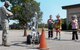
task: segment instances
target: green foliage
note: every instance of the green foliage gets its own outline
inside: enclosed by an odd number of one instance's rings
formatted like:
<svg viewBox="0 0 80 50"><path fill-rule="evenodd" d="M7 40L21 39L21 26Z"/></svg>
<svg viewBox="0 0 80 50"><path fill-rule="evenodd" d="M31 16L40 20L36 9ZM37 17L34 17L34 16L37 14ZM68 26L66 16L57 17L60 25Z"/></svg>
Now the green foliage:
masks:
<svg viewBox="0 0 80 50"><path fill-rule="evenodd" d="M6 0L0 0L0 1L4 2Z"/></svg>
<svg viewBox="0 0 80 50"><path fill-rule="evenodd" d="M62 19L62 30L66 30L67 29L66 18L64 19Z"/></svg>
<svg viewBox="0 0 80 50"><path fill-rule="evenodd" d="M70 24L69 22L68 29L68 30L72 30L71 22Z"/></svg>
<svg viewBox="0 0 80 50"><path fill-rule="evenodd" d="M39 3L34 0L7 0L10 1L12 5L11 10L14 14L14 16L13 20L18 20L19 22L19 24L24 25L29 22L30 22L33 17L34 17L34 13L37 12L38 14L38 19L40 23L42 19L42 14L43 14L40 10L40 3ZM4 2L6 0L0 0L0 1Z"/></svg>
<svg viewBox="0 0 80 50"><path fill-rule="evenodd" d="M70 30L72 29L71 23L70 21L67 27L66 21L66 17L65 19L61 19L63 20L62 25L62 30ZM67 28L68 26L68 29Z"/></svg>

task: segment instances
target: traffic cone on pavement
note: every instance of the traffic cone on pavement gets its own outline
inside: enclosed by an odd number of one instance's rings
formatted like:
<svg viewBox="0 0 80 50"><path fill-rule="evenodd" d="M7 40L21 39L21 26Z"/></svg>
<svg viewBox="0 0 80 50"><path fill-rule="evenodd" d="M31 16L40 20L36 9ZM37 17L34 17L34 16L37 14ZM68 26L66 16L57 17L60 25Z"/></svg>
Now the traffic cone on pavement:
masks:
<svg viewBox="0 0 80 50"><path fill-rule="evenodd" d="M40 50L49 50L47 47L47 45L45 35L44 29L42 27L42 33L40 39Z"/></svg>

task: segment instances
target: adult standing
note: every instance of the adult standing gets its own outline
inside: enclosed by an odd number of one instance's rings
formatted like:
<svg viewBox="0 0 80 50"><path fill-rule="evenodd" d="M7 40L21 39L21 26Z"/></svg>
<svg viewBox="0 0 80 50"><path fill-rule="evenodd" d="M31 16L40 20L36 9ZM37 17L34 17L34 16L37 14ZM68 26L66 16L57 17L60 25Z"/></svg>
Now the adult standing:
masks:
<svg viewBox="0 0 80 50"><path fill-rule="evenodd" d="M52 18L52 15L50 15L50 20L49 18L47 22L48 24L48 38L53 38L53 31L54 25L53 27L54 22Z"/></svg>
<svg viewBox="0 0 80 50"><path fill-rule="evenodd" d="M73 15L72 18L72 24L71 22L72 28L72 40L78 40L78 37L77 30L79 26L78 25L77 15Z"/></svg>
<svg viewBox="0 0 80 50"><path fill-rule="evenodd" d="M3 30L2 37L2 45L5 46L9 46L7 43L7 36L9 28L8 18L12 15L14 14L12 13L6 9L11 5L9 1L5 1L4 6L0 7L0 22Z"/></svg>

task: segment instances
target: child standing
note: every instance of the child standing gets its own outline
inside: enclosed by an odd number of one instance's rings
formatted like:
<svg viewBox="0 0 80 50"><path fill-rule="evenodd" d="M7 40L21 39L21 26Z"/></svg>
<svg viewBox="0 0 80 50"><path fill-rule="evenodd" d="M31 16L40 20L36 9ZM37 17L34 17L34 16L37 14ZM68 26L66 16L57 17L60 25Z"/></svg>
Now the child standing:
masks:
<svg viewBox="0 0 80 50"><path fill-rule="evenodd" d="M55 39L58 39L58 36L60 41L60 35L61 37L60 33L62 28L61 29L62 22L59 15L56 16L57 19L55 23L56 35Z"/></svg>

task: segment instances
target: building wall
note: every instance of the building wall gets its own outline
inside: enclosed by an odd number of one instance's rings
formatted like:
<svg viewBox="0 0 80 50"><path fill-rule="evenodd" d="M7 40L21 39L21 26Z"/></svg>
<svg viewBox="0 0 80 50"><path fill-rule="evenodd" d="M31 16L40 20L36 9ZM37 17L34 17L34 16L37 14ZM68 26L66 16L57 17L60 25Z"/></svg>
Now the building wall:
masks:
<svg viewBox="0 0 80 50"><path fill-rule="evenodd" d="M68 20L67 24L70 23L72 15L77 15L78 21L80 25L80 6L79 8L75 8L67 9L67 20Z"/></svg>

